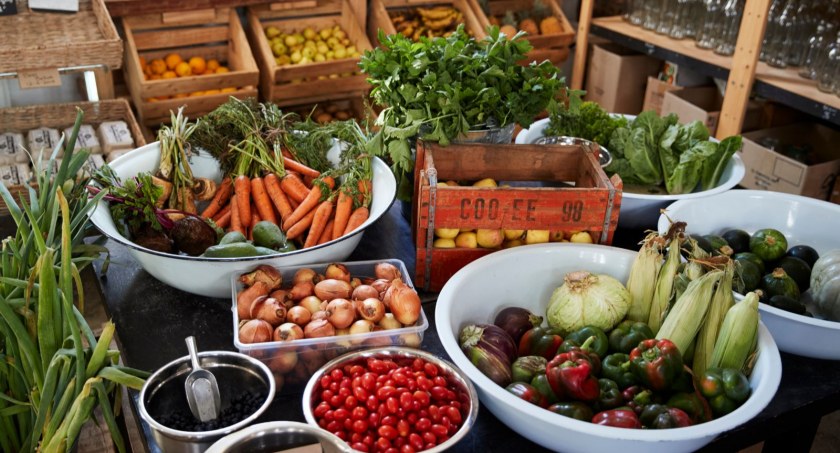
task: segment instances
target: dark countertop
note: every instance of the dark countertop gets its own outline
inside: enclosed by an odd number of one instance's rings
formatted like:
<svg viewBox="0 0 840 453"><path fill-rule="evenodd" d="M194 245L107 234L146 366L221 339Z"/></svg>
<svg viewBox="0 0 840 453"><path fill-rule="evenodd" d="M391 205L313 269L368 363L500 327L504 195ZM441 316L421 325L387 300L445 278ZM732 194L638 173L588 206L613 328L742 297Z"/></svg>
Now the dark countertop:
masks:
<svg viewBox="0 0 840 453"><path fill-rule="evenodd" d="M234 350L230 300L205 298L180 291L161 283L139 267L125 247L110 240L107 244L112 253L110 267L100 281L108 312L116 324L119 345L125 365L153 371L172 360L185 355L184 337L195 335L200 350ZM765 451L808 451L820 419L824 414L840 409L840 362L810 359L782 353L783 375L778 392L767 408L749 423L722 435L703 451L735 451L765 440ZM411 273L414 268L414 251L408 224L400 214L400 204L396 202L387 215L367 230L363 240L348 261L396 258L403 260ZM468 436L452 450L461 452L546 451L506 427L487 410L482 407L477 421ZM300 393L287 390L281 393L260 421L281 420L303 421ZM424 337L422 348L443 358L449 359L438 338L434 322L434 294L425 294L423 308L431 324ZM640 231L617 231L614 244L633 249L644 233ZM150 451L160 451L149 434L148 426L142 425ZM97 272L102 268L100 262L96 264ZM132 392L136 402L137 392Z"/></svg>

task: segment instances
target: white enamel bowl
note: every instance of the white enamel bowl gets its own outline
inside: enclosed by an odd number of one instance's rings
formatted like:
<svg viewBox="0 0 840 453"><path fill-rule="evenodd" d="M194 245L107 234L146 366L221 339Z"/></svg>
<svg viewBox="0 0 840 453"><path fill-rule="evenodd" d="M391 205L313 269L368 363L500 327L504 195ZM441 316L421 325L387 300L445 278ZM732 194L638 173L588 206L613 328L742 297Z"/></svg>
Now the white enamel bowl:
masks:
<svg viewBox="0 0 840 453"><path fill-rule="evenodd" d="M544 315L552 291L562 283L565 273L580 270L611 275L623 282L627 279L636 252L604 246L560 243L525 246L496 252L468 264L448 281L440 294L436 309L436 325L441 342L454 363L470 377L478 392L481 403L506 425L526 438L547 448L567 452L619 451L623 453L682 452L693 451L708 443L718 435L750 420L765 408L774 396L781 378L781 364L778 350L767 329L762 325L759 330L759 353L756 365L750 379L753 394L741 407L724 417L694 426L663 430L636 430L597 425L562 416L521 400L483 375L460 350L457 339L461 328L469 323L490 323L503 307L519 306Z"/></svg>
<svg viewBox="0 0 840 453"><path fill-rule="evenodd" d="M789 247L802 244L811 246L819 253L840 249L840 241L836 229L840 224L840 205L801 196L771 191L735 190L705 198L681 201L671 204L666 211L666 215L675 221L687 221L687 232L694 234L720 234L732 228L742 229L751 234L760 228L773 228L778 230L786 236ZM760 303L761 319L768 327L781 351L813 358L840 360L840 323L803 316ZM660 232L667 230L669 221L664 215L660 217L658 228Z"/></svg>
<svg viewBox="0 0 840 453"><path fill-rule="evenodd" d="M127 247L143 269L162 282L184 291L204 296L222 298L230 296L230 276L264 263L279 267L285 266L340 261L347 259L359 243L366 228L375 222L388 210L396 195L396 181L388 166L378 158L373 158L373 196L368 220L354 233L308 249L269 256L238 258L209 258L170 254L151 250L137 245L123 235L115 225L106 202L101 202L90 218L92 223L109 238ZM132 177L141 172L153 171L158 167L160 151L157 141L130 152L113 161L110 165L120 178ZM203 153L193 157L191 162L193 173L200 177L209 177L219 181L222 177L217 161L208 155ZM339 149L335 145L327 157L337 160Z"/></svg>
<svg viewBox="0 0 840 453"><path fill-rule="evenodd" d="M745 173L745 165L737 152L727 165L722 173L720 182L717 187L706 191L702 191L679 195L671 195L665 194L657 195L629 192L625 190L622 195L618 226L625 228L653 228L660 213L660 209L677 200L693 199L705 197L730 190L741 181ZM527 129L522 129L515 139L515 144L532 144L538 139L544 136L544 131L548 126L549 118L536 121ZM635 117L630 115L624 115L630 120Z"/></svg>

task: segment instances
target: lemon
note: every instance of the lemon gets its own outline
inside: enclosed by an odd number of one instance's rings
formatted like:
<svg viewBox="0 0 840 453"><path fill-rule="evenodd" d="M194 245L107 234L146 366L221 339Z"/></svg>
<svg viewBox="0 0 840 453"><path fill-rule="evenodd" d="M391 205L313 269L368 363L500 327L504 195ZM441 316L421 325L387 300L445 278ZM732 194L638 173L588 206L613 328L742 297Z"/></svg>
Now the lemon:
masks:
<svg viewBox="0 0 840 453"><path fill-rule="evenodd" d="M525 243L528 244L545 243L549 242L550 234L549 230L529 230L526 232Z"/></svg>
<svg viewBox="0 0 840 453"><path fill-rule="evenodd" d="M333 32L330 28L326 28L319 31L319 35L321 39L326 40L332 36Z"/></svg>
<svg viewBox="0 0 840 453"><path fill-rule="evenodd" d="M331 37L326 40L326 44L332 49L333 49L339 44L339 40L338 39L334 37Z"/></svg>
<svg viewBox="0 0 840 453"><path fill-rule="evenodd" d="M272 46L272 52L273 52L275 56L280 56L286 54L286 53L288 49L283 43L278 42Z"/></svg>
<svg viewBox="0 0 840 453"><path fill-rule="evenodd" d="M495 248L501 246L504 240L504 236L501 229L476 229L476 237L478 246L485 248Z"/></svg>
<svg viewBox="0 0 840 453"><path fill-rule="evenodd" d="M474 183L473 186L476 187L483 187L488 188L497 187L497 185L496 181L491 178L486 178L481 180Z"/></svg>
<svg viewBox="0 0 840 453"><path fill-rule="evenodd" d="M347 57L347 53L345 49L343 48L339 48L334 51L334 55L336 59L342 59Z"/></svg>
<svg viewBox="0 0 840 453"><path fill-rule="evenodd" d="M317 45L317 51L319 54L326 55L326 53L330 50L328 46L324 43L323 44L322 42Z"/></svg>
<svg viewBox="0 0 840 453"><path fill-rule="evenodd" d="M457 247L466 248L478 248L476 233L472 232L460 232L454 241Z"/></svg>
<svg viewBox="0 0 840 453"><path fill-rule="evenodd" d="M454 239L459 234L460 230L457 228L436 228L434 231L436 236L440 238L447 239Z"/></svg>
<svg viewBox="0 0 840 453"><path fill-rule="evenodd" d="M505 239L509 241L514 241L512 240L520 239L523 235L525 231L523 230L517 230L505 229L504 232Z"/></svg>
<svg viewBox="0 0 840 453"><path fill-rule="evenodd" d="M433 247L438 248L455 248L455 241L452 239L448 239L438 238L440 239L436 239L433 243Z"/></svg>

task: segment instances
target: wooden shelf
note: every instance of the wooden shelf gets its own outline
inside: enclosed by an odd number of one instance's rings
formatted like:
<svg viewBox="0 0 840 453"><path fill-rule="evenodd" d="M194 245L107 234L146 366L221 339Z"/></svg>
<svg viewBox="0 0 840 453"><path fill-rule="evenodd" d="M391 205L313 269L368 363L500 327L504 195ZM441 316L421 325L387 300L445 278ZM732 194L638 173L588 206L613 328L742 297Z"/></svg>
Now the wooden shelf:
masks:
<svg viewBox="0 0 840 453"><path fill-rule="evenodd" d="M670 61L711 77L726 79L733 64L732 57L719 55L710 50L697 48L693 39L677 40L631 24L618 16L592 19L591 33L654 57ZM799 110L840 126L840 97L819 91L814 81L803 78L798 75L799 67L793 68L781 69L759 62L756 71L754 87L758 95Z"/></svg>

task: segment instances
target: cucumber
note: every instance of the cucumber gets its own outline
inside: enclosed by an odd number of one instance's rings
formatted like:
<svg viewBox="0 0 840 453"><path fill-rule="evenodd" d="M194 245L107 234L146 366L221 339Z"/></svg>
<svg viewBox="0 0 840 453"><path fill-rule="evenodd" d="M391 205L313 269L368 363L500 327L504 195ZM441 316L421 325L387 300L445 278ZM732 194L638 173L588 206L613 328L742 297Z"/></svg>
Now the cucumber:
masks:
<svg viewBox="0 0 840 453"><path fill-rule="evenodd" d="M271 249L278 249L286 245L286 237L280 227L269 221L259 221L253 228L252 232L254 244L257 246L265 247Z"/></svg>

